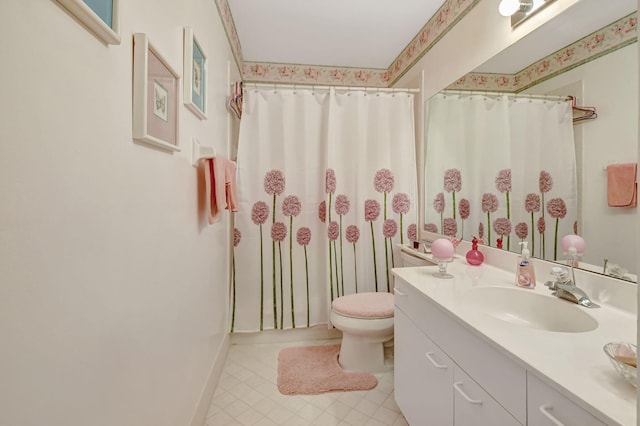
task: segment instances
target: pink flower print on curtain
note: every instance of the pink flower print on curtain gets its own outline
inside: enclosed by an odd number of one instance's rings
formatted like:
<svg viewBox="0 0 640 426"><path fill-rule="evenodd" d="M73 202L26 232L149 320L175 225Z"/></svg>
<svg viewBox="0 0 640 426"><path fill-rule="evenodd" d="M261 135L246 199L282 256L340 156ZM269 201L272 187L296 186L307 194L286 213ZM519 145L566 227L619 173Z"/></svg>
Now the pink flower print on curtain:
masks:
<svg viewBox="0 0 640 426"><path fill-rule="evenodd" d="M549 172L542 170L539 174L539 188L541 195L542 214L542 218L545 218L545 213L544 209L545 203L545 198L544 200L545 193L549 192L553 187L553 181L552 177ZM546 258L545 247L545 234L544 231L541 235L541 246L542 258Z"/></svg>
<svg viewBox="0 0 640 426"><path fill-rule="evenodd" d="M542 252L544 251L542 247L544 239L543 237L545 233L546 229L546 222L544 217L540 217L537 222L537 224L536 224L539 235L541 247L540 251Z"/></svg>
<svg viewBox="0 0 640 426"><path fill-rule="evenodd" d="M283 304L283 271L282 256L281 243L285 240L287 233L287 229L285 224L281 222L276 222L272 225L271 234L272 240L275 245L276 241L278 244L278 249L280 268L280 328L282 329L284 325L283 320L284 305ZM274 297L274 312L276 309L276 300ZM274 275L274 283L275 281L275 273ZM274 289L274 295L275 293L275 287Z"/></svg>
<svg viewBox="0 0 640 426"><path fill-rule="evenodd" d="M506 198L507 219L511 219L510 210L510 193L512 189L512 176L511 169L504 169L499 171L495 179L496 188L500 193L504 193ZM507 235L507 250L510 250L510 235Z"/></svg>
<svg viewBox="0 0 640 426"><path fill-rule="evenodd" d="M284 191L286 182L282 171L273 169L267 172L264 179L264 188L266 193L273 196L272 197L273 202L272 225L276 223L276 204L277 196L281 194ZM276 287L276 249L275 240L272 240L272 281L274 300L273 304L274 312L274 328L278 329L277 318Z"/></svg>
<svg viewBox="0 0 640 426"><path fill-rule="evenodd" d="M301 202L298 196L290 195L285 197L283 201L282 209L284 216L289 217L289 229L293 230L293 218L299 215L301 211ZM294 290L293 286L294 282L293 277L293 231L289 235L289 249L290 285L291 318L292 324L292 328L295 328L295 319L294 296Z"/></svg>
<svg viewBox="0 0 640 426"><path fill-rule="evenodd" d="M232 311L231 326L230 331L233 332L235 323L236 299L236 279L235 256L235 247L237 247L241 240L241 232L236 228L234 228L234 234L233 245L234 249L232 253Z"/></svg>
<svg viewBox="0 0 640 426"><path fill-rule="evenodd" d="M370 199L365 201L365 221L369 222L371 231L372 243L373 260L374 272L375 285L376 293L378 290L378 285L377 270L376 257L375 238L374 234L373 221L377 220L380 213L380 204L375 200Z"/></svg>
<svg viewBox="0 0 640 426"><path fill-rule="evenodd" d="M428 232L437 233L438 233L438 228L436 224L431 223L427 223L425 224L424 225L424 230Z"/></svg>
<svg viewBox="0 0 640 426"><path fill-rule="evenodd" d="M445 170L444 175L444 188L446 192L452 193L452 207L453 219L456 220L456 192L459 192L461 189L461 175L460 170L453 168Z"/></svg>
<svg viewBox="0 0 640 426"><path fill-rule="evenodd" d="M464 223L466 219L470 216L470 203L468 199L464 198L462 198L459 202L458 210L461 220L461 239L464 239Z"/></svg>
<svg viewBox="0 0 640 426"><path fill-rule="evenodd" d="M567 208L565 203L562 198L552 198L547 204L547 211L552 218L556 219L554 237L554 260L557 260L558 232L559 224L559 220L564 218L567 213Z"/></svg>
<svg viewBox="0 0 640 426"><path fill-rule="evenodd" d="M491 221L490 214L494 212L498 209L498 200L496 195L492 193L484 193L482 197L482 211L487 214L487 231L488 229L487 237L489 247L491 244Z"/></svg>
<svg viewBox="0 0 640 426"><path fill-rule="evenodd" d="M418 239L417 235L418 235L417 229L417 225L415 224L410 224L407 229L407 237L409 241L417 241Z"/></svg>
<svg viewBox="0 0 640 426"><path fill-rule="evenodd" d="M531 253L535 255L535 248L534 213L540 212L540 198L538 194L532 193L528 193L525 198L525 210L530 213L531 219L531 231L532 229L531 238Z"/></svg>
<svg viewBox="0 0 640 426"><path fill-rule="evenodd" d="M306 287L307 319L307 327L310 327L310 307L309 284L309 273L308 260L307 247L310 242L311 238L311 230L307 227L302 227L298 229L296 236L297 243L302 246L304 250L305 262L306 283Z"/></svg>
<svg viewBox="0 0 640 426"><path fill-rule="evenodd" d="M440 229L444 228L443 227L443 213L445 208L445 204L444 193L440 192L436 196L433 201L433 206L436 213L440 214Z"/></svg>
<svg viewBox="0 0 640 426"><path fill-rule="evenodd" d="M444 219L443 228L443 234L446 236L454 238L457 234L457 222L455 219L451 218L446 218Z"/></svg>
<svg viewBox="0 0 640 426"><path fill-rule="evenodd" d="M484 225L481 221L478 226L478 239L483 242L484 240Z"/></svg>
<svg viewBox="0 0 640 426"><path fill-rule="evenodd" d="M326 223L326 201L322 201L319 205L318 210L318 215L319 219L322 223Z"/></svg>
<svg viewBox="0 0 640 426"><path fill-rule="evenodd" d="M394 213L399 214L400 230L400 243L403 244L403 216L409 212L411 203L408 194L404 193L398 193L393 196L392 202L392 206Z"/></svg>
<svg viewBox="0 0 640 426"><path fill-rule="evenodd" d="M389 241L389 245L392 247L391 239L396 235L398 231L398 227L397 222L393 219L388 219L383 222L383 234L385 238ZM389 260L388 255L385 249L385 263L386 267L387 287L387 292L390 292L390 275Z"/></svg>
<svg viewBox="0 0 640 426"><path fill-rule="evenodd" d="M578 224L577 220L575 220L573 226L573 231L575 235L579 235L578 232Z"/></svg>
<svg viewBox="0 0 640 426"><path fill-rule="evenodd" d="M268 220L269 214L269 207L264 201L258 201L253 204L252 209L251 217L254 224L259 225L260 233L260 311L260 331L264 330L263 329L264 299L264 266L263 243L263 232L262 225ZM274 328L278 328L275 322L275 315L274 317ZM274 301L275 299L275 285L274 287Z"/></svg>
<svg viewBox="0 0 640 426"><path fill-rule="evenodd" d="M354 266L355 288L355 292L358 292L357 266L356 245L359 239L360 235L359 228L355 225L349 225L346 229L346 237L347 241L353 245L354 259Z"/></svg>
<svg viewBox="0 0 640 426"><path fill-rule="evenodd" d="M512 230L512 226L511 221L507 218L496 218L493 224L494 231L499 235L501 240L504 240L504 237L510 235Z"/></svg>
<svg viewBox="0 0 640 426"><path fill-rule="evenodd" d="M333 199L333 195L336 191L337 181L335 172L332 168L327 168L325 172L325 191L328 195L328 207L326 210L326 214L329 216L325 219L330 223L332 221L331 217L331 213ZM334 256L333 248L331 243L329 243L329 246L330 278L331 298L332 302L334 298L333 287L333 280L334 276L333 267L333 254ZM336 271L335 275L336 279L336 286L338 286L337 282L338 278L337 273L337 264L336 266ZM335 297L339 297L337 292ZM321 219L324 223L326 221Z"/></svg>
<svg viewBox="0 0 640 426"><path fill-rule="evenodd" d="M374 187L377 192L383 193L383 221L387 221L387 194L391 192L394 186L394 177L392 173L389 169L381 169L376 172L374 179ZM385 238L384 242L385 252L385 259L388 259L389 255L388 254L391 243L390 239ZM393 254L393 252L391 246L391 250ZM389 279L387 276L387 282ZM387 268L388 270L388 263Z"/></svg>
<svg viewBox="0 0 640 426"><path fill-rule="evenodd" d="M346 294L345 293L344 286L343 247L343 243L342 232L343 226L342 222L343 220L343 216L349 212L350 208L350 202L347 196L343 194L341 194L336 197L336 204L335 206L336 212L339 216L339 222L340 234L339 238L340 242L340 275L342 295Z"/></svg>
<svg viewBox="0 0 640 426"><path fill-rule="evenodd" d="M333 244L333 249L334 255L337 251L335 245L335 241L339 238L340 232L338 223L335 221L331 221L328 226L327 230L327 234L330 241L329 245ZM336 266L336 297L340 297L340 291L339 280L337 272L337 259L335 259Z"/></svg>
<svg viewBox="0 0 640 426"><path fill-rule="evenodd" d="M515 231L516 235L520 238L521 242L525 242L524 241L528 236L528 226L526 222L520 222L516 224Z"/></svg>

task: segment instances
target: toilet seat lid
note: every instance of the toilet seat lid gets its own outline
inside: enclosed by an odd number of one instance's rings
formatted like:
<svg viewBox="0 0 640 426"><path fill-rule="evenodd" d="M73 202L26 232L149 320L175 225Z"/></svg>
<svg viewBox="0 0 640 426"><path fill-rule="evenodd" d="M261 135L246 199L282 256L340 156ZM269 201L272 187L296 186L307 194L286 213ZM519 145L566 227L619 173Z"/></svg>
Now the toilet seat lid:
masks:
<svg viewBox="0 0 640 426"><path fill-rule="evenodd" d="M369 292L367 293L359 293L343 296L336 299L332 302L332 308L335 313L345 316L356 318L376 319L389 318L394 316L394 298L391 293L383 292Z"/></svg>

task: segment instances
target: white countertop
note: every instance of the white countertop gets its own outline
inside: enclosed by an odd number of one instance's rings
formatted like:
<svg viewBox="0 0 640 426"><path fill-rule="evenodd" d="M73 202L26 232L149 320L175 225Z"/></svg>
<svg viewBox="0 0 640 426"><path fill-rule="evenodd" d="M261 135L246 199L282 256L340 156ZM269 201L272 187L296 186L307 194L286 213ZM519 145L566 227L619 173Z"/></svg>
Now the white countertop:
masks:
<svg viewBox="0 0 640 426"><path fill-rule="evenodd" d="M395 275L412 285L429 299L439 305L455 319L463 325L476 333L508 356L608 424L636 425L636 389L625 381L616 371L610 363L602 348L606 343L617 341L636 343L636 314L605 304L595 310L579 307L598 322L598 327L591 331L576 333L546 331L509 323L469 309L461 301L465 292L474 287L512 287L524 292L535 292L550 298L554 298L548 288L541 284L545 277L537 276L538 286L533 290L517 288L514 283L515 279L514 273L485 264L476 267L468 265L464 259L458 256L448 266L448 272L453 275L454 279L439 279L431 276L438 266L399 268L392 270Z"/></svg>

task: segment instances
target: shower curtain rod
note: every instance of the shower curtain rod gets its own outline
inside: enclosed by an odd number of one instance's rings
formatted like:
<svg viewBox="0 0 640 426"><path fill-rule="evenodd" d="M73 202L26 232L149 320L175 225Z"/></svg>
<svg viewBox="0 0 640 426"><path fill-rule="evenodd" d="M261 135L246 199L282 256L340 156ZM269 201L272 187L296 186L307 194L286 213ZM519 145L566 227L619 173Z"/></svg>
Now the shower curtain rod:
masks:
<svg viewBox="0 0 640 426"><path fill-rule="evenodd" d="M254 87L255 88L273 88L299 89L322 90L328 90L332 88L336 90L355 91L393 93L420 93L420 89L404 88L383 88L373 87L351 86L339 86L317 85L303 85L288 83L257 83L243 82L246 88Z"/></svg>
<svg viewBox="0 0 640 426"><path fill-rule="evenodd" d="M522 93L497 92L483 91L476 91L454 90L446 90L439 92L448 95L465 95L470 96L474 95L497 96L507 96L514 99L520 98L529 99L537 99L559 101L569 101L573 99L569 96L545 95L537 95Z"/></svg>

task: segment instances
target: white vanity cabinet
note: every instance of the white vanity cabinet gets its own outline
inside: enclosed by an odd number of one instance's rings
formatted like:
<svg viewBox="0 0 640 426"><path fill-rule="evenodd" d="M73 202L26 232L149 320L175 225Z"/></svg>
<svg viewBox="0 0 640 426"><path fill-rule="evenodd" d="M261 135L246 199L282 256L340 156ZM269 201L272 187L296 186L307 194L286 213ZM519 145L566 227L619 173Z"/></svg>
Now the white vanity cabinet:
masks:
<svg viewBox="0 0 640 426"><path fill-rule="evenodd" d="M423 294L420 289L395 276L395 401L411 426L515 426L519 425L540 426L605 426L604 422L541 380L522 365L486 340L460 319Z"/></svg>
<svg viewBox="0 0 640 426"><path fill-rule="evenodd" d="M473 425L510 426L523 425L526 421L526 371L490 347L462 327L433 304L418 294L417 289L396 278L395 291L396 295L395 326L395 398L397 403L410 425L456 426Z"/></svg>

